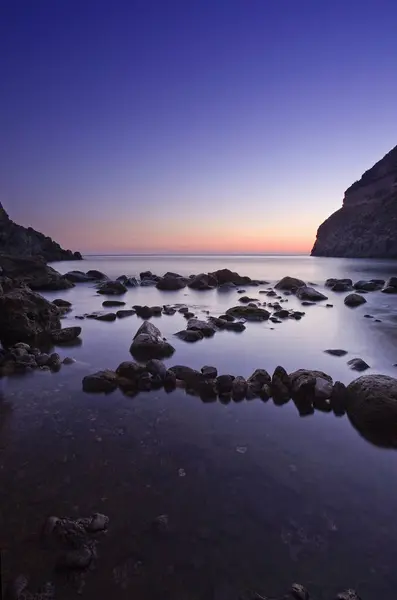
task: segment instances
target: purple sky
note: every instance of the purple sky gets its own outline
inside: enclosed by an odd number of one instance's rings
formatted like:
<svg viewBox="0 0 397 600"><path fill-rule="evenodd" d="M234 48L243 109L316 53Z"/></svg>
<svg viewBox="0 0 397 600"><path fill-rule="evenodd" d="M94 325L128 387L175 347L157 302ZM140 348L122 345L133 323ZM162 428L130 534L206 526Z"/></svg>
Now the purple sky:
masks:
<svg viewBox="0 0 397 600"><path fill-rule="evenodd" d="M318 224L341 205L344 190L397 142L397 2L382 0L83 0L3 0L0 10L0 199L14 221L37 228L71 249L91 252L212 251L254 252L310 250Z"/></svg>

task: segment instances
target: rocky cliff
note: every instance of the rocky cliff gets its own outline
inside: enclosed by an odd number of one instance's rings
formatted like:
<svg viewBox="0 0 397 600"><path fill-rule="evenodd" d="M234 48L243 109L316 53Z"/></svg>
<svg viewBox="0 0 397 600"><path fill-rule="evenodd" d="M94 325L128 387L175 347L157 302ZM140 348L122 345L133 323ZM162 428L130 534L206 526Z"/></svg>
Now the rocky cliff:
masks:
<svg viewBox="0 0 397 600"><path fill-rule="evenodd" d="M57 243L50 238L31 228L26 228L13 222L8 215L0 202L0 253L6 253L7 255L26 256L41 256L47 261L70 260L79 260L83 258L80 253L69 250L65 250Z"/></svg>
<svg viewBox="0 0 397 600"><path fill-rule="evenodd" d="M362 177L346 190L342 208L335 212L325 221L319 227L316 240L311 253L314 256L353 257L380 258L397 258L397 145L369 170L364 173Z"/></svg>

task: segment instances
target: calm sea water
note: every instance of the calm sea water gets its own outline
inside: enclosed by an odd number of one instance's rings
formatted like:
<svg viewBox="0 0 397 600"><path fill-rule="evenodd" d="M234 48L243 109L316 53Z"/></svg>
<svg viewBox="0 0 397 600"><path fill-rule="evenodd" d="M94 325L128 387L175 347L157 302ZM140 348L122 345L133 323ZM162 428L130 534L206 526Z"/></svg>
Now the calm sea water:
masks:
<svg viewBox="0 0 397 600"><path fill-rule="evenodd" d="M395 600L397 583L396 560L395 480L397 453L374 446L353 428L347 419L319 412L301 419L293 402L280 407L257 400L235 404L205 403L179 390L167 396L163 391L127 398L118 391L108 396L82 394L81 381L85 374L104 368L114 368L129 357L130 342L141 321L135 316L111 323L75 319L75 315L100 309L104 298L97 295L93 284L81 284L68 291L44 294L49 298L62 297L73 302L73 308L63 325L82 325L82 345L56 351L77 358L77 363L56 374L41 373L2 381L5 398L0 406L0 534L5 577L22 571L32 577L33 586L51 577L53 561L40 546L37 534L46 515L83 515L95 510L109 515L112 527L101 545L97 570L87 575L84 597L232 599L251 589L266 595L282 594L294 580L307 585L316 599L330 598L345 587L357 588L363 599ZM302 321L249 323L243 333L222 332L191 346L171 337L187 323L179 313L153 320L177 350L167 364L215 365L219 372L247 376L257 367L273 370L279 363L289 371L299 368L320 369L347 383L357 376L346 364L350 358L361 357L372 367L367 373L396 374L397 298L376 292L367 294L367 305L349 310L343 303L344 294L328 293L333 309L320 305L308 307ZM315 283L321 291L327 277L384 278L397 274L397 262L276 256L184 256L111 257L97 256L84 261L53 264L60 271L98 269L113 277L151 270L158 275L171 270L185 275L225 268L274 283L286 274ZM164 293L152 288L132 288L122 298L128 305L185 303L199 316L218 315L238 303L238 293L199 292L188 289ZM170 530L165 536L155 534L149 524L161 513L169 516ZM326 348L344 348L349 354L339 359L323 353ZM74 597L71 585L58 582L60 598ZM290 296L287 307L302 309L299 302ZM259 288L247 288L248 295L256 297ZM367 313L382 321L365 318Z"/></svg>

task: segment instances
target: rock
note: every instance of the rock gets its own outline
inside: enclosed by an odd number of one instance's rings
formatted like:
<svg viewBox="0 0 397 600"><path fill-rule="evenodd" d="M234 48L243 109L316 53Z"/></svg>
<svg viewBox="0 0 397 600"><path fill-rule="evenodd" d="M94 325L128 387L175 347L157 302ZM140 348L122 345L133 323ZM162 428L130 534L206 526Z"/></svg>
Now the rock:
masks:
<svg viewBox="0 0 397 600"><path fill-rule="evenodd" d="M218 288L218 292L226 292L233 291L236 289L236 285L234 283L228 282L229 283L224 283L220 284Z"/></svg>
<svg viewBox="0 0 397 600"><path fill-rule="evenodd" d="M18 348L19 349L24 350L27 352L29 352L31 350L31 346L28 344L23 342L19 342L14 345L14 348Z"/></svg>
<svg viewBox="0 0 397 600"><path fill-rule="evenodd" d="M68 289L74 287L74 284L68 280L54 269L48 266L40 256L34 257L11 256L6 254L0 254L0 271L3 281L8 277L10 280L10 287L20 287L29 286L32 291L51 291ZM1 238L0 240L0 248L1 246Z"/></svg>
<svg viewBox="0 0 397 600"><path fill-rule="evenodd" d="M373 291L380 290L383 286L385 282L382 279L380 284L378 280L360 280L355 283L354 284L354 289L366 291Z"/></svg>
<svg viewBox="0 0 397 600"><path fill-rule="evenodd" d="M247 306L237 306L231 308L226 311L226 314L230 315L237 318L243 318L249 321L260 321L267 320L270 316L270 312L263 308Z"/></svg>
<svg viewBox="0 0 397 600"><path fill-rule="evenodd" d="M239 274L228 269L221 269L216 271L209 274L211 276L217 281L217 285L227 284L228 283L232 283L236 285L243 285L251 283L251 278L244 276L239 275Z"/></svg>
<svg viewBox="0 0 397 600"><path fill-rule="evenodd" d="M272 396L276 402L286 402L290 399L291 395L291 382L290 378L285 369L281 366L277 366L272 376L271 385Z"/></svg>
<svg viewBox="0 0 397 600"><path fill-rule="evenodd" d="M152 359L147 362L146 366L146 370L153 376L159 376L162 381L166 377L167 369L165 365L161 360L157 359Z"/></svg>
<svg viewBox="0 0 397 600"><path fill-rule="evenodd" d="M140 278L142 281L145 280L149 280L157 282L160 278L152 273L151 271L145 271L140 273Z"/></svg>
<svg viewBox="0 0 397 600"><path fill-rule="evenodd" d="M207 379L214 379L217 377L218 373L217 369L215 367L206 365L201 368L201 374L202 372L204 378Z"/></svg>
<svg viewBox="0 0 397 600"><path fill-rule="evenodd" d="M168 370L175 374L176 379L185 382L186 385L190 387L196 387L198 383L205 379L201 373L189 367L180 365L175 365Z"/></svg>
<svg viewBox="0 0 397 600"><path fill-rule="evenodd" d="M55 371L60 369L61 365L61 359L58 353L53 353L49 356L46 367L47 366L51 368L50 369Z"/></svg>
<svg viewBox="0 0 397 600"><path fill-rule="evenodd" d="M390 277L386 284L387 287L392 287L397 288L397 277ZM381 281L380 279L379 281Z"/></svg>
<svg viewBox="0 0 397 600"><path fill-rule="evenodd" d="M284 309L280 309L282 310L277 310L273 315L276 319L280 318L283 319L288 318L290 314L288 310Z"/></svg>
<svg viewBox="0 0 397 600"><path fill-rule="evenodd" d="M291 291L295 291L299 288L303 286L306 286L305 282L299 279L288 276L282 278L275 286L276 289Z"/></svg>
<svg viewBox="0 0 397 600"><path fill-rule="evenodd" d="M235 321L235 317L234 317L231 315L223 314L222 316L221 314L219 318L226 321L231 322Z"/></svg>
<svg viewBox="0 0 397 600"><path fill-rule="evenodd" d="M29 340L44 334L50 334L61 327L60 318L60 311L54 304L48 301L40 295L25 287L20 288L18 287L12 289L4 294L0 294L0 336L2 341L6 343L11 343L25 340Z"/></svg>
<svg viewBox="0 0 397 600"><path fill-rule="evenodd" d="M361 371L363 371L371 367L362 359L360 358L355 358L350 360L349 360L347 364L351 367L352 370Z"/></svg>
<svg viewBox="0 0 397 600"><path fill-rule="evenodd" d="M272 396L272 392L271 385L267 384L264 384L258 393L259 397L264 401L267 401Z"/></svg>
<svg viewBox="0 0 397 600"><path fill-rule="evenodd" d="M95 320L110 322L111 322L115 321L117 317L115 313L103 313L105 314L99 314L94 316Z"/></svg>
<svg viewBox="0 0 397 600"><path fill-rule="evenodd" d="M175 349L166 341L162 338L160 330L151 323L145 320L136 333L130 348L131 354L135 357L139 357L148 359L153 358L162 358L170 356L174 353Z"/></svg>
<svg viewBox="0 0 397 600"><path fill-rule="evenodd" d="M134 315L136 311L132 309L124 309L116 311L116 314L117 318L125 318Z"/></svg>
<svg viewBox="0 0 397 600"><path fill-rule="evenodd" d="M216 332L215 328L211 322L207 322L194 318L192 318L188 320L187 326L187 330L198 331L205 337L212 337Z"/></svg>
<svg viewBox="0 0 397 600"><path fill-rule="evenodd" d="M123 283L128 287L138 287L139 285L139 284L138 280L134 277L130 277Z"/></svg>
<svg viewBox="0 0 397 600"><path fill-rule="evenodd" d="M176 374L169 370L167 370L163 383L164 387L164 389L167 393L170 392L174 390L176 386Z"/></svg>
<svg viewBox="0 0 397 600"><path fill-rule="evenodd" d="M258 300L254 298L251 298L247 296L243 296L239 298L239 302L248 304L249 303L254 302L258 302Z"/></svg>
<svg viewBox="0 0 397 600"><path fill-rule="evenodd" d="M199 380L195 386L194 391L200 396L201 400L206 401L215 401L217 397L216 383L215 379L208 379L204 378ZM187 387L187 393L189 390Z"/></svg>
<svg viewBox="0 0 397 600"><path fill-rule="evenodd" d="M97 293L107 295L119 295L123 294L127 292L126 286L122 283L118 281L106 281L101 284L97 290Z"/></svg>
<svg viewBox="0 0 397 600"><path fill-rule="evenodd" d="M51 302L56 305L55 306L64 308L68 308L72 306L72 303L66 300L60 299L55 299Z"/></svg>
<svg viewBox="0 0 397 600"><path fill-rule="evenodd" d="M123 283L124 285L128 281L128 277L126 275L122 275L118 277L117 276L116 281L119 281Z"/></svg>
<svg viewBox="0 0 397 600"><path fill-rule="evenodd" d="M46 261L81 260L83 256L78 252L73 252L70 250L65 250L57 243L48 237L30 227L27 228L12 222L0 201L0 228L1 232L0 241L0 252L3 252L20 257L41 257Z"/></svg>
<svg viewBox="0 0 397 600"><path fill-rule="evenodd" d="M314 301L314 302L328 299L329 298L317 290L311 287L306 286L302 286L296 290L296 295L299 299L304 300Z"/></svg>
<svg viewBox="0 0 397 600"><path fill-rule="evenodd" d="M297 398L304 397L312 397L319 400L326 400L331 397L333 386L332 378L328 375L320 371L300 369L289 375L291 383L292 396Z"/></svg>
<svg viewBox="0 0 397 600"><path fill-rule="evenodd" d="M75 341L77 337L81 334L82 328L77 326L75 327L70 327L53 331L51 334L51 338L54 343L59 344L67 344Z"/></svg>
<svg viewBox="0 0 397 600"><path fill-rule="evenodd" d="M68 272L63 276L69 281L75 283L81 283L92 282L92 278L87 275L83 272L81 271L75 270L73 271Z"/></svg>
<svg viewBox="0 0 397 600"><path fill-rule="evenodd" d="M266 370L262 369L256 369L252 375L247 379L247 384L255 393L259 393L259 392L265 384L271 384L271 378L269 374Z"/></svg>
<svg viewBox="0 0 397 600"><path fill-rule="evenodd" d="M126 302L117 300L105 300L102 304L103 307L116 307L125 306Z"/></svg>
<svg viewBox="0 0 397 600"><path fill-rule="evenodd" d="M356 293L352 293L345 297L344 302L345 305L351 307L355 307L367 302L365 298L362 296Z"/></svg>
<svg viewBox="0 0 397 600"><path fill-rule="evenodd" d="M109 393L113 391L117 388L117 376L115 372L110 370L102 370L90 375L85 376L82 383L83 387L83 391L87 392L96 393Z"/></svg>
<svg viewBox="0 0 397 600"><path fill-rule="evenodd" d="M46 366L47 366L49 359L50 358L48 354L44 353L42 353L42 354L36 357L36 362L39 367Z"/></svg>
<svg viewBox="0 0 397 600"><path fill-rule="evenodd" d="M171 316L175 314L176 313L176 309L170 306L164 306L163 309L163 314L166 315Z"/></svg>
<svg viewBox="0 0 397 600"><path fill-rule="evenodd" d="M341 415L345 413L347 405L347 390L346 386L342 383L338 381L336 381L333 386L333 387L330 399L330 404L332 409L336 415Z"/></svg>
<svg viewBox="0 0 397 600"><path fill-rule="evenodd" d="M392 294L397 294L397 288L393 286L386 286L385 288L381 290L383 292L381 293Z"/></svg>
<svg viewBox="0 0 397 600"><path fill-rule="evenodd" d="M342 357L340 356L345 356L347 353L348 352L342 349L328 349L324 351L324 352L333 356Z"/></svg>
<svg viewBox="0 0 397 600"><path fill-rule="evenodd" d="M174 274L169 274L167 273L164 277L157 282L156 286L159 290L170 291L182 289L187 286L187 279L179 276L175 276Z"/></svg>
<svg viewBox="0 0 397 600"><path fill-rule="evenodd" d="M395 232L397 190L395 185L397 172L397 145L369 170L345 192L342 208L337 211L332 215L319 227L316 240L312 250L312 256L318 256L359 257L364 258L397 258L397 243Z"/></svg>
<svg viewBox="0 0 397 600"><path fill-rule="evenodd" d="M188 287L199 290L206 290L215 288L218 284L217 278L210 274L201 273L193 278L188 282Z"/></svg>
<svg viewBox="0 0 397 600"><path fill-rule="evenodd" d="M243 322L239 321L235 321L233 316L233 321L222 319L224 318L209 317L209 321L214 325L220 329L224 329L237 332L241 332L245 330L245 326ZM230 317L232 315L226 315Z"/></svg>
<svg viewBox="0 0 397 600"><path fill-rule="evenodd" d="M188 320L194 318L195 316L193 312L187 312L183 314L184 318Z"/></svg>
<svg viewBox="0 0 397 600"><path fill-rule="evenodd" d="M217 390L219 394L231 393L232 392L232 388L234 377L231 375L221 375L217 377L216 384Z"/></svg>
<svg viewBox="0 0 397 600"><path fill-rule="evenodd" d="M116 376L131 380L137 380L140 376L144 370L144 367L135 362L131 361L124 361L117 367L116 372Z"/></svg>
<svg viewBox="0 0 397 600"><path fill-rule="evenodd" d="M291 595L294 600L310 600L310 596L308 590L302 585L298 583L294 583L291 587L290 592L289 590L290 597Z"/></svg>
<svg viewBox="0 0 397 600"><path fill-rule="evenodd" d="M174 335L183 341L187 342L192 343L202 340L204 336L203 336L202 332L195 330L182 330L180 331L175 333Z"/></svg>
<svg viewBox="0 0 397 600"><path fill-rule="evenodd" d="M88 270L86 274L89 277L94 280L108 280L109 278L102 272L98 270Z"/></svg>
<svg viewBox="0 0 397 600"><path fill-rule="evenodd" d="M65 357L62 362L62 364L69 365L73 364L77 361L74 358L70 357Z"/></svg>
<svg viewBox="0 0 397 600"><path fill-rule="evenodd" d="M361 600L360 596L358 595L356 591L352 589L349 589L337 594L336 599L337 600Z"/></svg>
<svg viewBox="0 0 397 600"><path fill-rule="evenodd" d="M140 284L142 287L148 287L155 286L157 282L157 280L147 279L145 279L141 281Z"/></svg>

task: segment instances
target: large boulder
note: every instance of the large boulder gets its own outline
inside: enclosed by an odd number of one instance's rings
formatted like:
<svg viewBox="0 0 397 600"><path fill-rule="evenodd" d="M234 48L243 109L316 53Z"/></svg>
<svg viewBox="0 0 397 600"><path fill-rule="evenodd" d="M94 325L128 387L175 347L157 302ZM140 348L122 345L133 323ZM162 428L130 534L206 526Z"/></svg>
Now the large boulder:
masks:
<svg viewBox="0 0 397 600"><path fill-rule="evenodd" d="M175 333L174 335L183 341L187 342L192 343L202 340L204 336L203 335L200 331L196 330L189 330L185 329Z"/></svg>
<svg viewBox="0 0 397 600"><path fill-rule="evenodd" d="M285 369L281 366L277 366L272 376L271 385L271 389L273 398L276 404L281 404L287 402L291 397L291 381L289 376Z"/></svg>
<svg viewBox="0 0 397 600"><path fill-rule="evenodd" d="M267 320L270 316L270 312L263 308L247 305L249 306L236 306L231 308L226 311L226 314L238 318L243 318L249 321L262 321Z"/></svg>
<svg viewBox="0 0 397 600"><path fill-rule="evenodd" d="M202 273L190 279L188 286L193 289L202 290L207 290L212 289L217 287L218 281L214 275Z"/></svg>
<svg viewBox="0 0 397 600"><path fill-rule="evenodd" d="M123 294L127 292L127 288L122 282L118 281L106 281L100 285L97 290L98 294L111 295L119 295Z"/></svg>
<svg viewBox="0 0 397 600"><path fill-rule="evenodd" d="M292 291L296 291L299 288L306 285L304 281L293 277L287 276L283 278L275 285L276 289Z"/></svg>
<svg viewBox="0 0 397 600"><path fill-rule="evenodd" d="M185 278L169 273L167 273L164 277L157 282L156 287L160 290L169 291L173 291L182 289L187 286L187 281Z"/></svg>
<svg viewBox="0 0 397 600"><path fill-rule="evenodd" d="M330 287L334 291L349 291L352 289L353 283L351 279L345 278L346 279L328 278L325 283L325 287Z"/></svg>
<svg viewBox="0 0 397 600"><path fill-rule="evenodd" d="M81 334L82 328L78 326L74 326L56 330L51 333L51 338L54 343L59 344L68 344L74 342L78 337Z"/></svg>
<svg viewBox="0 0 397 600"><path fill-rule="evenodd" d="M302 286L296 290L296 295L299 299L308 301L312 301L314 302L328 299L328 297L312 287L306 286Z"/></svg>
<svg viewBox="0 0 397 600"><path fill-rule="evenodd" d="M357 290L370 291L368 292L373 291L380 290L383 286L385 284L385 280L360 280L356 282L355 282L353 287Z"/></svg>
<svg viewBox="0 0 397 600"><path fill-rule="evenodd" d="M397 379L383 375L366 375L354 380L347 388L347 412L352 423L366 438L380 445L393 447L397 447Z"/></svg>
<svg viewBox="0 0 397 600"><path fill-rule="evenodd" d="M67 289L74 287L74 284L59 273L54 269L46 264L43 258L39 257L18 257L6 255L0 255L0 269L2 276L10 278L16 286L23 285L28 285L33 291L53 291Z"/></svg>
<svg viewBox="0 0 397 600"><path fill-rule="evenodd" d="M93 270L88 270L86 274L89 277L94 280L107 280L109 279L107 275L102 272L101 271L92 269Z"/></svg>
<svg viewBox="0 0 397 600"><path fill-rule="evenodd" d="M16 287L0 295L0 339L5 342L29 341L40 335L46 334L50 334L56 330L61 328L60 315L60 309L37 293L32 291L26 287Z"/></svg>
<svg viewBox="0 0 397 600"><path fill-rule="evenodd" d="M152 358L159 358L159 359L171 356L175 350L172 345L163 338L159 329L151 323L147 321L144 321L137 331L130 347L130 352L135 358L148 360Z"/></svg>
<svg viewBox="0 0 397 600"><path fill-rule="evenodd" d="M216 271L208 274L213 277L214 277L219 285L228 283L232 283L236 285L245 285L251 283L251 278L246 276L242 276L237 273L232 271L228 269L221 269Z"/></svg>
<svg viewBox="0 0 397 600"><path fill-rule="evenodd" d="M344 302L345 305L351 307L356 307L367 302L365 298L361 295L356 293L351 293L345 297Z"/></svg>
<svg viewBox="0 0 397 600"><path fill-rule="evenodd" d="M311 396L315 399L322 400L326 400L331 397L333 386L333 381L331 377L323 372L314 370L300 369L288 375L291 383L292 396L298 398L304 396L306 397Z"/></svg>

